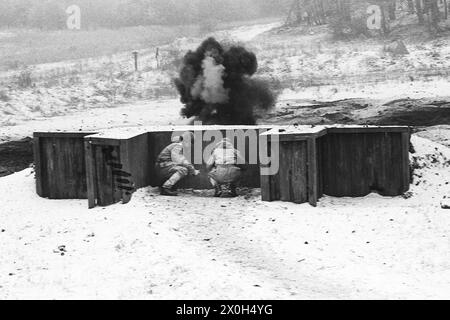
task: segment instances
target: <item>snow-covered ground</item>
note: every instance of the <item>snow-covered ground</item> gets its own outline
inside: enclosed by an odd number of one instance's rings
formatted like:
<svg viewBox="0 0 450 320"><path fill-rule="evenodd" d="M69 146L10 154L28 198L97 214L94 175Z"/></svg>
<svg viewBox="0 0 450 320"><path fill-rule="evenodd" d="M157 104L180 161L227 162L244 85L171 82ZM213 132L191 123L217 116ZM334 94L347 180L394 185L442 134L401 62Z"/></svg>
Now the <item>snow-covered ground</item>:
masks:
<svg viewBox="0 0 450 320"><path fill-rule="evenodd" d="M9 141L18 140L28 136L32 136L33 132L50 131L95 131L105 129L135 126L162 125L180 125L185 124L189 121L182 118L180 114L181 104L178 99L168 99L166 100L144 101L130 105L126 104L121 106L108 108L97 108L75 112L69 114L45 118L43 117L32 120L25 121L13 126L0 126L0 143Z"/></svg>
<svg viewBox="0 0 450 320"><path fill-rule="evenodd" d="M411 157L417 168L410 194L405 197L388 198L373 194L363 198L323 198L317 208L280 202L268 203L260 201L259 190L244 190L238 199L214 199L209 192L187 191L176 199L161 197L152 187L138 190L130 204L88 210L86 200L55 201L39 198L35 192L33 170L29 169L0 179L0 193L4 195L0 201L0 299L47 298L67 299L71 298L212 299L218 298L247 299L305 299L374 298L379 299L450 298L450 211L441 209L440 202L444 195L450 195L450 149L414 135L413 142L416 152Z"/></svg>
<svg viewBox="0 0 450 320"><path fill-rule="evenodd" d="M285 89L279 99L281 100L299 99L323 101L335 101L347 99L356 99L379 100L381 104L398 99L420 99L425 98L444 99L448 99L450 95L450 81L446 78L437 78L432 81L421 80L415 81L397 81L393 80L377 83L363 83L365 82L351 84L341 83L343 84L309 87L299 90Z"/></svg>

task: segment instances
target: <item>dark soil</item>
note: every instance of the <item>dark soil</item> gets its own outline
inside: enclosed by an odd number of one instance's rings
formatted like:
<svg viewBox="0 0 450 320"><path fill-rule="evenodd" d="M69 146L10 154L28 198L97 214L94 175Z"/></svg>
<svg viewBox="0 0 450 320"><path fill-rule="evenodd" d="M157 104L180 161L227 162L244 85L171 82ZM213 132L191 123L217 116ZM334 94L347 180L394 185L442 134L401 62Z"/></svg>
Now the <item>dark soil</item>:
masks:
<svg viewBox="0 0 450 320"><path fill-rule="evenodd" d="M8 175L22 170L29 167L33 162L33 146L31 138L26 138L21 140L8 142L9 143L0 144L0 177Z"/></svg>
<svg viewBox="0 0 450 320"><path fill-rule="evenodd" d="M284 124L315 125L342 124L373 125L404 125L420 127L426 127L440 125L450 125L450 101L434 101L427 99L414 100L406 99L392 101L381 106L373 102L360 99L349 99L340 101L324 102L318 102L314 101L314 103L302 101L288 103L278 111L267 116L261 122L271 124ZM365 109L369 110L376 107L379 111L376 116L368 117L363 116Z"/></svg>
<svg viewBox="0 0 450 320"><path fill-rule="evenodd" d="M417 110L394 112L381 119L378 119L373 122L374 124L397 125L422 126L426 126L443 125L450 124L450 105L447 105L447 107L425 107L419 110Z"/></svg>

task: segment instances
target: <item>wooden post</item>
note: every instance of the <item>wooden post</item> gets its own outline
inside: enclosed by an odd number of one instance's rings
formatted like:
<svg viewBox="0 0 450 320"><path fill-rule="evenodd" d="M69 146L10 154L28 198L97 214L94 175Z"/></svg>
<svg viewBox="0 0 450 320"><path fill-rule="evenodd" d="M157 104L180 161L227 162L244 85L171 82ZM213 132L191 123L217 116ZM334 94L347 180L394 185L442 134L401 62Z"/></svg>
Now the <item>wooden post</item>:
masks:
<svg viewBox="0 0 450 320"><path fill-rule="evenodd" d="M129 148L129 142L128 140L124 140L120 142L120 148L119 146L120 151L119 160L122 166L122 171L132 174L131 173L130 155ZM129 199L129 197L126 193L130 191L125 190L121 190L121 196L122 200L124 203L129 201L130 200L126 201L126 199ZM130 177L130 181L132 181L133 177Z"/></svg>
<svg viewBox="0 0 450 320"><path fill-rule="evenodd" d="M317 167L316 142L316 138L308 138L307 143L308 171L308 194L309 202L312 206L316 207L318 198L317 191L318 190L317 185Z"/></svg>
<svg viewBox="0 0 450 320"><path fill-rule="evenodd" d="M96 207L96 197L97 199L96 190L96 185L95 181L96 177L95 170L95 160L92 146L90 140L85 140L84 144L85 148L86 173L87 190L88 202L89 209Z"/></svg>
<svg viewBox="0 0 450 320"><path fill-rule="evenodd" d="M409 190L410 183L411 183L409 166L410 166L409 156L410 136L410 132L405 132L400 134L402 134L402 165L403 190L405 192Z"/></svg>
<svg viewBox="0 0 450 320"><path fill-rule="evenodd" d="M422 4L421 0L415 0L416 7L416 11L418 18L419 24L423 25L424 23L424 16Z"/></svg>
<svg viewBox="0 0 450 320"><path fill-rule="evenodd" d="M444 19L447 20L448 18L448 5L447 0L444 0Z"/></svg>
<svg viewBox="0 0 450 320"><path fill-rule="evenodd" d="M133 52L134 60L135 70L137 73L138 69L138 52L136 51Z"/></svg>
<svg viewBox="0 0 450 320"><path fill-rule="evenodd" d="M160 67L159 56L160 56L159 52L159 48L157 46L155 54L156 62L157 69L161 68Z"/></svg>

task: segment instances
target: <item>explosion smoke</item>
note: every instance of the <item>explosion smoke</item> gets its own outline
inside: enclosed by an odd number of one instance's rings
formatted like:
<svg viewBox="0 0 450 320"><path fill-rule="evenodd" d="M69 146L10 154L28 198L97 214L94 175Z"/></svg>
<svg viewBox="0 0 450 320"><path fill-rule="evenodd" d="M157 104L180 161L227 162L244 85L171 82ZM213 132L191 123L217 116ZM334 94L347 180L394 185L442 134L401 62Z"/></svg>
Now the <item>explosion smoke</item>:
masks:
<svg viewBox="0 0 450 320"><path fill-rule="evenodd" d="M185 106L182 110L182 115L188 118L194 117L206 124L239 125L252 125L256 123L256 114L269 109L274 105L276 97L271 91L268 84L264 81L251 78L257 70L257 60L255 54L240 46L234 46L226 50L213 38L207 38L196 51L190 51L185 55L179 77L174 81L181 97L181 101Z"/></svg>

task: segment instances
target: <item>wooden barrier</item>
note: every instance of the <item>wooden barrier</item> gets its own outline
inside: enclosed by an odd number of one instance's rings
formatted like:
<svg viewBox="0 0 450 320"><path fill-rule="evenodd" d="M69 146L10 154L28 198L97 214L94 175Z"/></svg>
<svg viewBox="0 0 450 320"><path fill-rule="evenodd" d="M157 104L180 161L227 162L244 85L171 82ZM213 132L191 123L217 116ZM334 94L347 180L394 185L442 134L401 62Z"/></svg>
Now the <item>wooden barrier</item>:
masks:
<svg viewBox="0 0 450 320"><path fill-rule="evenodd" d="M35 169L36 177L36 187L38 195L52 199L83 199L87 198L86 172L85 166L84 145L84 137L92 134L92 132L55 132L51 133L35 133L33 141Z"/></svg>
<svg viewBox="0 0 450 320"><path fill-rule="evenodd" d="M321 150L323 157L321 170L323 174L323 192L328 195L337 197L350 196L356 197L365 196L375 191L384 196L394 196L401 195L409 189L410 182L409 165L409 153L410 133L408 128L402 127L363 127L361 128L330 128L322 141Z"/></svg>
<svg viewBox="0 0 450 320"><path fill-rule="evenodd" d="M410 182L409 167L409 153L410 131L409 127L390 127L347 126L343 127L317 127L307 132L302 129L278 130L272 130L266 133L270 138L271 144L275 140L279 141L280 147L280 169L278 174L262 177L262 196L264 201L273 201L278 200L299 203L308 202L312 205L316 205L317 199L325 195L340 197L360 197L376 192L384 196L394 196L401 195L409 189Z"/></svg>
<svg viewBox="0 0 450 320"><path fill-rule="evenodd" d="M269 150L274 143L278 143L280 168L279 172L268 177L260 174L260 160L257 153L256 162L247 165L243 173L241 187L261 187L263 201L281 200L314 205L324 194L332 196L364 196L375 190L385 196L400 195L409 189L409 150L410 132L408 127L360 127L356 126L306 127L278 127L267 132L271 128L267 126L229 126L225 127L211 126L174 127L121 128L98 133L78 132L35 133L34 140L37 192L40 196L55 199L89 199L89 207L110 205L126 199L131 188L138 188L160 185L154 168L157 155L170 143L173 133L192 132L202 142L193 145L192 155L201 153L215 140L212 133L218 132L223 136L234 134L245 135L244 142L246 161L250 160L249 147L258 147L261 137L268 138ZM199 157L201 161L194 166L202 172L198 177L189 177L180 184L180 188L211 189L203 157ZM238 139L234 137L234 144L238 147Z"/></svg>
<svg viewBox="0 0 450 320"><path fill-rule="evenodd" d="M285 129L286 128L272 130L263 134L269 136L268 140L270 144L279 143L279 169L278 173L268 176L261 175L261 192L263 201L274 201L279 200L288 202L301 203L308 202L315 207L318 198L322 195L321 190L321 181L320 162L317 151L320 147L322 137L326 135L327 131L325 127L315 127L306 129L303 127L300 129L295 128Z"/></svg>
<svg viewBox="0 0 450 320"><path fill-rule="evenodd" d="M192 145L192 155L196 152L201 155L208 145L216 142L212 135L207 139L204 134L216 132L225 137L232 134L237 135L238 131L249 134L244 141L246 162L250 161L250 133L253 137L255 145L258 145L260 132L267 131L271 127L259 126L186 126L182 127L163 127L157 128L153 127L130 130L122 129L122 132L115 130L107 131L86 137L85 147L87 176L87 184L89 207L100 206L106 206L124 200L124 190L120 190L121 184L117 181L124 178L129 180L135 188L142 188L150 185L155 187L160 185L155 168L155 164L157 157L162 150L171 143L171 139L174 134L180 134L184 132L192 132L200 143ZM183 180L178 186L183 189L211 189L204 159L200 157L200 163L196 163L191 159L201 174L195 177L190 176ZM256 188L260 187L259 169L259 160L257 157L255 163L245 165L242 176L240 186ZM128 177L121 177L116 175L118 170L131 175ZM121 165L120 169L115 170L114 165ZM194 150L197 144L200 150ZM237 137L234 144L238 145Z"/></svg>
<svg viewBox="0 0 450 320"><path fill-rule="evenodd" d="M145 187L151 184L149 162L151 161L147 133L142 133L134 136L122 138L123 139L103 137L102 134L86 137L85 143L87 187L88 193L89 207L102 206L107 206L120 201L126 198L126 193L130 191L122 188L140 188ZM124 184L121 180L130 181Z"/></svg>

